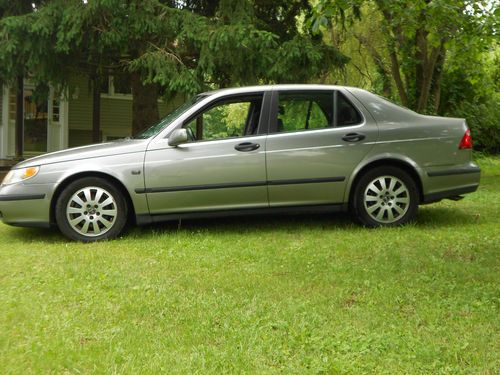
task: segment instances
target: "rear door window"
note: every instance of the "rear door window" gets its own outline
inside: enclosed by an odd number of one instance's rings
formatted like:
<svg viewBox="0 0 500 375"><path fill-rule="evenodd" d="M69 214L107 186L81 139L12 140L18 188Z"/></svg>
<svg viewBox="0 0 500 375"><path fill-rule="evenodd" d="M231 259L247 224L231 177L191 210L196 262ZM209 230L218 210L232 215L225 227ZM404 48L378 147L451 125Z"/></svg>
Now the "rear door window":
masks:
<svg viewBox="0 0 500 375"><path fill-rule="evenodd" d="M277 127L277 132L283 132L310 130L327 128L333 126L333 92L324 91L320 92L307 91L305 92L280 92L279 97Z"/></svg>
<svg viewBox="0 0 500 375"><path fill-rule="evenodd" d="M282 91L278 93L278 101L274 127L270 132L293 132L351 126L357 125L362 123L362 117L360 113L352 103L340 91Z"/></svg>

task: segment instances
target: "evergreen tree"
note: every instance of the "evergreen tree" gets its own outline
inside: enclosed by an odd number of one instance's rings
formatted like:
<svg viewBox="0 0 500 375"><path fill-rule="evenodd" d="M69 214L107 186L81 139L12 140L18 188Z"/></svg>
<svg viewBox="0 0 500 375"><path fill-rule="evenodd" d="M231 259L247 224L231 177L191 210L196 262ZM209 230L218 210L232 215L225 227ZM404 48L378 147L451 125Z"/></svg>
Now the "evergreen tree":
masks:
<svg viewBox="0 0 500 375"><path fill-rule="evenodd" d="M54 0L37 3L33 11L21 16L3 17L0 23L0 74L7 80L15 75L15 68L20 60L15 56L22 56L21 65L36 82L47 82L64 87L73 71L84 71L92 77L95 91L102 76L127 71L132 77L133 109L133 132L140 131L158 119L157 101L160 88L166 97L179 93L192 93L211 88L272 82L306 82L335 67L342 67L348 60L334 48L326 46L320 37L311 34L302 22L310 15L311 9L308 1L230 0L208 1L178 0L88 0Z"/></svg>

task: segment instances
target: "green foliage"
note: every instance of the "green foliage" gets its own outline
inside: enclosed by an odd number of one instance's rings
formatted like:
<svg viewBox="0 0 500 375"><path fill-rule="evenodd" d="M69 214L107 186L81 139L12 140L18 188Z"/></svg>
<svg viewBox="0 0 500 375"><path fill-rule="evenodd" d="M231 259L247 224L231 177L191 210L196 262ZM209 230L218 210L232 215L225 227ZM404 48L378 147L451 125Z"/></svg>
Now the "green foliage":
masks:
<svg viewBox="0 0 500 375"><path fill-rule="evenodd" d="M243 136L250 107L250 102L241 102L237 103L228 103L214 107L203 113L203 140L226 138L231 137L238 137ZM193 119L190 124L187 125L191 130L193 134L196 134L196 119Z"/></svg>
<svg viewBox="0 0 500 375"><path fill-rule="evenodd" d="M475 48L463 49L461 54L465 60L479 49L488 47L495 36L495 16L490 1L454 0L433 0L402 1L374 0L345 1L319 0L310 23L318 30L327 27L336 27L324 19L342 23L343 27L348 19L352 24L362 16L361 23L371 20L374 12L381 15L380 29L384 40L385 49L378 49L363 42L366 36L359 40L376 61L377 73L386 75L390 71L400 100L404 105L421 112L430 113L434 112L440 87L441 74L447 57L447 53L453 45L460 46L471 46ZM380 56L388 57L390 69L385 69ZM360 9L369 10L360 14Z"/></svg>
<svg viewBox="0 0 500 375"><path fill-rule="evenodd" d="M225 107L224 119L225 118L227 123L227 127L231 136L239 136L243 134L245 127L247 118L249 114L250 106L250 102L244 102L240 103L234 103Z"/></svg>
<svg viewBox="0 0 500 375"><path fill-rule="evenodd" d="M474 149L497 154L500 151L500 46L490 51L478 51L469 54L467 63L460 54L462 47L457 47L451 50L452 56L444 70L439 114L466 118L471 129L474 142ZM471 46L472 49L478 46Z"/></svg>
<svg viewBox="0 0 500 375"><path fill-rule="evenodd" d="M203 139L215 139L231 137L242 136L244 132L245 122L250 104L248 103L231 103L212 108L212 109L204 113L203 118Z"/></svg>
<svg viewBox="0 0 500 375"><path fill-rule="evenodd" d="M297 37L283 43L275 56L275 62L272 66L270 72L275 81L283 83L305 83L310 81L312 77L318 77L336 67L343 67L349 60L347 57L339 53L337 49L320 43L300 35L295 36Z"/></svg>
<svg viewBox="0 0 500 375"><path fill-rule="evenodd" d="M464 102L459 106L455 108L448 114L453 116L466 118L468 124L471 129L474 146L474 149L489 153L500 153L500 126L499 122L500 116L500 98L497 94L497 97L484 103L472 103Z"/></svg>
<svg viewBox="0 0 500 375"><path fill-rule="evenodd" d="M209 87L219 87L270 82L307 81L334 66L341 67L347 60L334 48L325 46L320 39L302 30L298 19L310 11L308 2L294 1L287 7L280 3L261 0L215 1L210 4L203 2L176 2L152 0L135 0L124 2L120 0L72 1L53 1L39 3L36 12L29 12L24 16L5 17L0 22L0 76L9 78L17 76L19 68L29 71L34 80L65 84L70 70L86 70L91 74L102 74L117 71L139 72L144 83L156 83L163 87L168 96L176 92L194 93Z"/></svg>
<svg viewBox="0 0 500 375"><path fill-rule="evenodd" d="M317 103L316 102L302 99L297 99L293 98L285 98L280 100L280 107L283 113L280 113L279 118L282 122L283 126L283 131L293 131L306 129L306 124L308 129L325 128L329 126L328 120Z"/></svg>
<svg viewBox="0 0 500 375"><path fill-rule="evenodd" d="M221 87L248 84L256 84L263 78L269 75L269 66L274 63L274 50L278 48L278 37L270 32L256 29L253 25L249 25L238 23L219 26L210 32L206 42L200 53L199 69L211 76L216 84Z"/></svg>

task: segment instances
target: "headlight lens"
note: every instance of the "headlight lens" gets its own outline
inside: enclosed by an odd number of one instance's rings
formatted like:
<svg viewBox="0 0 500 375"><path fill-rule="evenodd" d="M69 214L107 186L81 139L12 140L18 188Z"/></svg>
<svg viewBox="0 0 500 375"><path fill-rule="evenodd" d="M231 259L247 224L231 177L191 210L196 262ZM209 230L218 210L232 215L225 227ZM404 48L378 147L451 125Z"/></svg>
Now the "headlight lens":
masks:
<svg viewBox="0 0 500 375"><path fill-rule="evenodd" d="M10 170L3 180L2 184L7 185L16 183L27 180L37 175L41 167L37 166L36 167L32 167L16 169Z"/></svg>

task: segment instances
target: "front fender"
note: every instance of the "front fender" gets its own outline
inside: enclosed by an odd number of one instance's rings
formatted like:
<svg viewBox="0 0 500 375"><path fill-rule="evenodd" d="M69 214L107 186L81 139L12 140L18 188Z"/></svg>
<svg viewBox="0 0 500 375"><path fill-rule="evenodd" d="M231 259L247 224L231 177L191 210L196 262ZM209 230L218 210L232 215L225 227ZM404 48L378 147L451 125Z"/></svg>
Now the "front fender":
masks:
<svg viewBox="0 0 500 375"><path fill-rule="evenodd" d="M144 152L138 152L129 154L113 155L42 165L39 174L32 182L34 184L45 184L49 183L54 185L54 189L50 198L51 200L71 182L80 177L93 175L96 176L108 177L112 180L119 182L128 193L134 207L136 214L145 213L149 213L146 197L143 195L135 193L135 189L144 189Z"/></svg>

